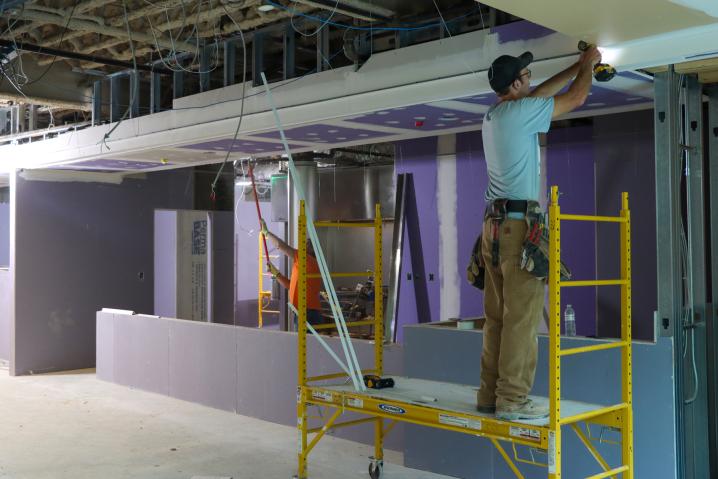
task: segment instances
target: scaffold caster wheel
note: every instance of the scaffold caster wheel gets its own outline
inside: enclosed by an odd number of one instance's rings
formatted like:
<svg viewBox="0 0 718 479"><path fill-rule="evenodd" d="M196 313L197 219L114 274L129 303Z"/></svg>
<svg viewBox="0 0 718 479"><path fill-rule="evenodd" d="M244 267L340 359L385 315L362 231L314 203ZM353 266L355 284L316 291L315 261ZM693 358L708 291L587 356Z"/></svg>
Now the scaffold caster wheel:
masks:
<svg viewBox="0 0 718 479"><path fill-rule="evenodd" d="M379 479L381 476L383 468L383 461L372 460L372 461L369 465L368 472L369 470L369 475L371 479Z"/></svg>

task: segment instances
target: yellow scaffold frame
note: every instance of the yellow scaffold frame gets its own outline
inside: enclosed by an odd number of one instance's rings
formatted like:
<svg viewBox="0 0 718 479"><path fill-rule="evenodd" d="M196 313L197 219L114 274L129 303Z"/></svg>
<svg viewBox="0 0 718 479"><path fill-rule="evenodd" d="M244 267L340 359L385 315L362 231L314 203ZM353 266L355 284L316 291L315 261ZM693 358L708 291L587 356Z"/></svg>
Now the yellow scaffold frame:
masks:
<svg viewBox="0 0 718 479"><path fill-rule="evenodd" d="M258 235L259 244L258 249L259 253L258 264L258 328L263 328L264 318L264 314L279 314L280 310L273 310L265 309L264 301L271 300L272 291L264 290L264 278L271 275L270 273L266 272L264 268L268 261L278 258L278 255L271 255L267 258L264 251L262 234Z"/></svg>
<svg viewBox="0 0 718 479"><path fill-rule="evenodd" d="M297 412L299 434L298 479L307 479L307 459L312 450L328 430L365 423L375 423L375 453L369 468L372 479L380 477L383 466L383 440L398 421L489 438L518 479L525 478L515 463L525 463L547 467L549 479L561 479L562 426L570 426L604 472L585 477L589 479L615 478L634 479L634 467L632 393L631 280L630 215L627 192L622 194L620 216L615 217L562 214L558 203L558 189L555 185L551 190L549 213L549 260L551 265L549 277L549 397L550 417L545 425L535 425L498 420L492 415L444 409L439 405L423 404L415 401L392 399L370 390L364 392L325 383L330 380L347 378L346 372L307 378L306 267L306 218L302 202L299 215L298 394ZM561 316L561 287L621 286L621 340L597 345L562 349L560 332ZM621 249L620 257L621 277L617 280L598 280L564 281L560 279L561 221L615 222L619 224ZM565 356L619 348L622 356L621 379L621 402L610 406L592 405L575 414L561 416L561 359ZM381 291L381 214L377 204L374 223L317 223L316 226L359 226L375 228L375 343L375 365L373 370L364 370L363 374L383 375L383 305ZM611 467L592 443L596 438L589 433L591 424L619 431L621 436L622 465ZM321 427L309 428L307 409L311 405L335 410ZM547 464L519 457L517 445L547 453ZM356 420L336 422L345 411L359 413L369 417ZM513 460L502 445L502 441L513 445ZM588 433L579 426L584 422ZM315 434L310 442L308 434Z"/></svg>

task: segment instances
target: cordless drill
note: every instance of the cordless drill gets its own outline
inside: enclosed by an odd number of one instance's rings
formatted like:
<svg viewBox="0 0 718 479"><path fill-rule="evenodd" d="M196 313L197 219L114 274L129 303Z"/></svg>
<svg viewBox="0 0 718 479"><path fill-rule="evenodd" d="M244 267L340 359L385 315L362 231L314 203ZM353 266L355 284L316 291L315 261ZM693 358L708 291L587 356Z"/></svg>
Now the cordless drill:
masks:
<svg viewBox="0 0 718 479"><path fill-rule="evenodd" d="M363 377L365 385L369 388L376 389L393 388L395 383L393 379L389 377L385 377L383 378L377 375L364 375Z"/></svg>
<svg viewBox="0 0 718 479"><path fill-rule="evenodd" d="M614 78L617 73L615 68L608 64L602 63L597 63L593 69L594 77L597 81L601 82L605 82L609 81ZM580 41L578 44L579 51L585 51L591 47L594 46L584 41Z"/></svg>

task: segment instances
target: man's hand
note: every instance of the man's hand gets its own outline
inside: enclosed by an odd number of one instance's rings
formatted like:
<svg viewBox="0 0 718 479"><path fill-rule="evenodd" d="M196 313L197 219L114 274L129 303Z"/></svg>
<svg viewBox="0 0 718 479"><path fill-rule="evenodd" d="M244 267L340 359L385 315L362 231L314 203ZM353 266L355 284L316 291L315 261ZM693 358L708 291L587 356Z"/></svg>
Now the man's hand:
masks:
<svg viewBox="0 0 718 479"><path fill-rule="evenodd" d="M269 234L268 229L266 223L262 218L260 221L261 230L261 234L265 236L265 237Z"/></svg>
<svg viewBox="0 0 718 479"><path fill-rule="evenodd" d="M601 59L601 54L596 46L591 46L580 55L579 64L588 66L592 69L596 64L600 63Z"/></svg>
<svg viewBox="0 0 718 479"><path fill-rule="evenodd" d="M282 273L270 262L268 262L267 265L267 267L271 275L275 278Z"/></svg>

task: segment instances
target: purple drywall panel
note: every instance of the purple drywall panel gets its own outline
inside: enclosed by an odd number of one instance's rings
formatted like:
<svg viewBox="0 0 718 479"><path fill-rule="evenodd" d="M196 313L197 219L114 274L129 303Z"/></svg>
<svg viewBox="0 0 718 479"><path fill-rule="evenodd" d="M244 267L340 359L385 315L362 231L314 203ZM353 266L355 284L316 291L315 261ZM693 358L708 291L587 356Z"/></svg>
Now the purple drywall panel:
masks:
<svg viewBox="0 0 718 479"><path fill-rule="evenodd" d="M518 21L496 27L491 28L491 33L497 34L499 43L504 43L521 40L532 40L544 37L555 33L555 31L534 23L524 20Z"/></svg>
<svg viewBox="0 0 718 479"><path fill-rule="evenodd" d="M10 238L10 207L9 203L0 203L0 268L9 266Z"/></svg>
<svg viewBox="0 0 718 479"><path fill-rule="evenodd" d="M232 324L234 317L234 276L235 272L234 255L234 216L232 211L215 211L210 214L212 248L211 252L212 270L211 285L212 297L212 322L224 324Z"/></svg>
<svg viewBox="0 0 718 479"><path fill-rule="evenodd" d="M495 93L484 93L482 94L468 97L458 98L455 100L467 103L486 105L484 106L490 106L494 105L498 101L497 97Z"/></svg>
<svg viewBox="0 0 718 479"><path fill-rule="evenodd" d="M296 425L296 393L297 373L296 369L297 341L296 334L283 332L244 328L238 328L238 378L237 409L238 413L261 419L288 425ZM309 376L337 373L337 365L315 339L310 336L307 343L308 355L308 372ZM384 369L389 374L400 374L403 370L401 346L396 345L385 346ZM373 429L371 425L342 429L334 434L338 436L367 443L371 441ZM353 341L358 360L362 368L370 367L373 363L373 345L367 341ZM401 450L403 442L401 430L398 435L393 438L394 432L387 437L387 448ZM344 358L338 338L324 338L339 357ZM359 418L350 414L345 414L342 419L349 420Z"/></svg>
<svg viewBox="0 0 718 479"><path fill-rule="evenodd" d="M610 89L610 88L593 85L590 90L590 94L585 103L579 110L586 110L604 108L614 106L622 106L651 102L654 100L639 95L631 94L627 94L623 92Z"/></svg>
<svg viewBox="0 0 718 479"><path fill-rule="evenodd" d="M548 134L547 157L547 187L558 186L561 193L559 203L563 212L571 214L595 215L595 205L594 151L591 136L592 131L590 127L577 127L553 130ZM596 227L594 223L586 222L563 222L561 230L561 259L573 273L572 279L587 280L596 279ZM561 292L561 302L564 309L570 303L576 312L576 328L578 336L596 336L596 288L568 288Z"/></svg>
<svg viewBox="0 0 718 479"><path fill-rule="evenodd" d="M283 150L281 143L262 142L258 141L243 139L240 138L233 142L232 138L224 139L183 146L179 148L198 150L203 150L226 151L232 146L231 152L238 152L250 154L273 152ZM301 148L296 145L290 145L290 148Z"/></svg>
<svg viewBox="0 0 718 479"><path fill-rule="evenodd" d="M400 142L396 145L396 156L395 168L397 174L408 173L413 174L413 183L415 196L414 201L407 197L406 214L406 223L402 255L402 273L399 300L399 307L397 323L397 341L402 342L404 325L418 323L420 315L417 309L417 304L428 304L427 310L421 312L431 321L438 321L440 304L440 284L438 280L439 262L439 227L436 192L437 186L437 137L429 137L420 139ZM412 267L420 262L424 273L416 278ZM435 280L429 279L432 274Z"/></svg>
<svg viewBox="0 0 718 479"><path fill-rule="evenodd" d="M470 285L465 274L465 269L468 264L472 249L476 240L482 229L485 206L485 192L488 186L488 178L480 131L457 135L456 149L457 155L457 211L456 218L458 237L458 270L461 276L460 309L461 318L484 316L483 297L483 292Z"/></svg>
<svg viewBox="0 0 718 479"><path fill-rule="evenodd" d="M411 106L384 110L348 119L345 121L386 127L401 128L413 130L431 131L475 125L480 125L484 116L480 114L420 104Z"/></svg>
<svg viewBox="0 0 718 479"><path fill-rule="evenodd" d="M115 373L115 336L114 332L116 323L114 314L102 312L98 311L96 315L96 375L98 379L110 382L116 382Z"/></svg>
<svg viewBox="0 0 718 479"><path fill-rule="evenodd" d="M656 343L637 342L633 343L633 407L637 412L634 423L636 479L675 479L676 461L674 415L674 379L672 374L674 350L672 338L659 338ZM486 438L412 425L406 425L404 458L405 466L466 479L499 479L516 478L498 452ZM407 376L436 381L444 381L479 386L480 360L483 343L483 332L428 326L406 327L404 350ZM614 404L620 401L620 380L621 356L615 351L598 351L590 354L580 354L564 360L561 368L562 398L598 404ZM562 438L563 478L584 478L601 469L574 433ZM548 336L538 335L538 364L533 393L545 397L549 388L548 373L549 351ZM621 448L595 440L594 444L609 464L620 464ZM547 479L547 468L516 463L525 479ZM607 343L578 337L563 339L566 347L580 347ZM524 447L517 448L521 457L530 457L530 452ZM604 439L617 436L612 432L605 431ZM595 437L600 437L599 427L591 428L596 431Z"/></svg>
<svg viewBox="0 0 718 479"><path fill-rule="evenodd" d="M325 124L314 124L314 125L292 128L285 131L286 138L291 141L300 141L316 143L340 143L348 141L365 140L369 140L391 135L391 133L380 132L357 128L349 128ZM280 139L280 132L271 132L254 135L254 136L275 139ZM290 149L294 146L290 144Z"/></svg>
<svg viewBox="0 0 718 479"><path fill-rule="evenodd" d="M226 325L180 320L168 320L163 317L162 321L169 323L169 395L181 399L228 411L235 411L235 396L237 376L237 365L234 360L237 351L235 327Z"/></svg>
<svg viewBox="0 0 718 479"><path fill-rule="evenodd" d="M135 315L124 315L128 320L120 334L113 334L113 350L124 352L121 368L115 367L113 376L116 383L141 389L146 391L169 395L168 367L167 360L169 353L169 327L168 323L157 318ZM97 349L104 345L96 345ZM114 316L123 316L119 313Z"/></svg>
<svg viewBox="0 0 718 479"><path fill-rule="evenodd" d="M11 287L12 278L9 269L0 269L0 359L9 361L10 357L11 329Z"/></svg>
<svg viewBox="0 0 718 479"><path fill-rule="evenodd" d="M18 176L15 197L16 219L15 236L15 279L14 356L11 360L11 374L22 374L93 367L95 363L95 312L105 307L142 311L153 311L153 217L155 208L186 208L192 205L192 188L185 188L192 178L189 171L174 170L169 172L151 173L144 179L127 179L120 185L92 183L29 181Z"/></svg>
<svg viewBox="0 0 718 479"><path fill-rule="evenodd" d="M176 210L155 210L154 215L154 305L153 314L168 317L177 317L177 258L178 250L177 225L178 219Z"/></svg>
<svg viewBox="0 0 718 479"><path fill-rule="evenodd" d="M297 335L292 333L164 318L151 318L169 330L169 349L164 357L147 363L146 377L156 377L159 384L169 383L168 395L174 397L264 420L291 426L296 425ZM136 321L138 316L97 312L97 378L118 383L118 378L126 378L122 384L140 388L139 384L127 384L128 380L139 380L139 376L130 372L134 369L131 356L146 358L154 355L150 341L139 341L139 347L128 343L132 338L155 325L146 321ZM339 368L313 337L308 337L308 373L312 375L338 372ZM386 345L384 352L384 369L389 374L403 375L403 349L398 345ZM371 444L373 440L373 430L371 424L342 429L331 433L344 438ZM361 367L369 367L373 361L373 343L355 339L353 342ZM403 425L398 425L386 441L387 449L403 450ZM324 337L331 348L342 358L341 347L338 338ZM345 414L343 419L357 418L351 414ZM117 341L123 337L129 337L124 341Z"/></svg>
<svg viewBox="0 0 718 479"><path fill-rule="evenodd" d="M161 166L172 165L172 163L159 163L117 159L97 159L95 160L90 160L63 165L53 166L53 169L82 169L89 170L112 171L137 170L156 168Z"/></svg>
<svg viewBox="0 0 718 479"><path fill-rule="evenodd" d="M598 215L618 215L621 207L621 192L629 192L629 207L631 211L632 254L632 303L633 337L637 339L654 340L654 321L653 312L657 309L656 264L655 177L653 110L602 116L594 119L594 149L596 161L596 207ZM619 274L619 244L618 229L615 225L601 224L597 229L598 276L602 278L617 278ZM598 332L601 336L620 337L620 299L617 288L598 288Z"/></svg>

